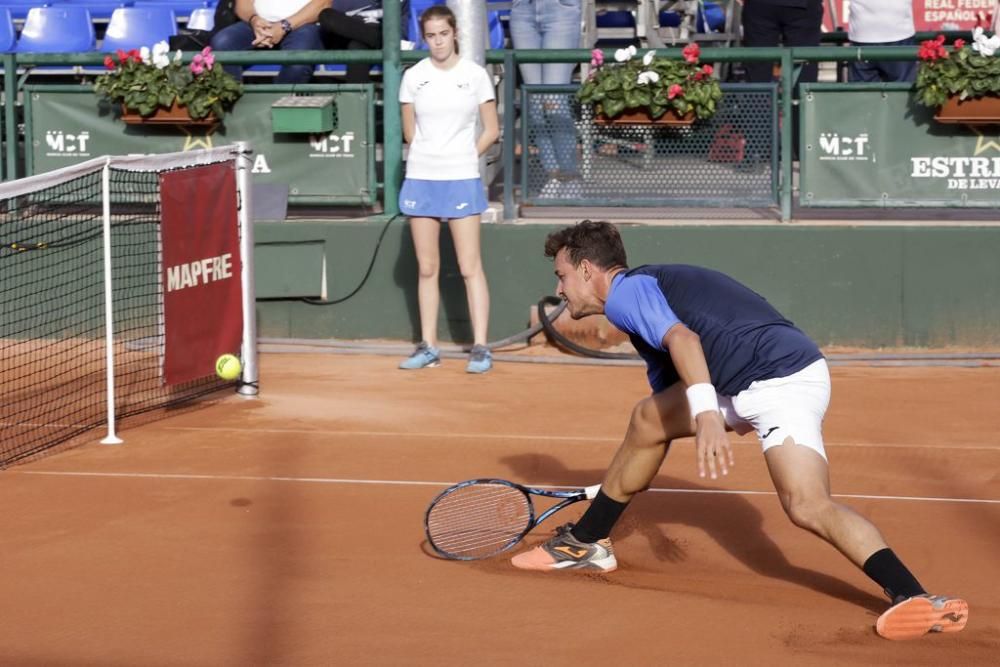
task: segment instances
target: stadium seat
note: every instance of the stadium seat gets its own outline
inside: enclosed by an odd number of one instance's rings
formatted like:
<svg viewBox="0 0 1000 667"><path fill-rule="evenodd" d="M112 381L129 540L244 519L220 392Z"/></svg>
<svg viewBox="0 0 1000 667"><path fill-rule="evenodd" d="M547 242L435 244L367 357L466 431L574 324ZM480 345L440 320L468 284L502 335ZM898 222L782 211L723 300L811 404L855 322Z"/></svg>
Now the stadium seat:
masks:
<svg viewBox="0 0 1000 667"><path fill-rule="evenodd" d="M154 7L150 6L116 8L110 19L101 48L105 52L113 52L119 49L128 50L145 46L149 47L176 34L176 20L173 10L165 6Z"/></svg>
<svg viewBox="0 0 1000 667"><path fill-rule="evenodd" d="M110 17L115 9L133 4L132 0L55 0L50 2L40 1L36 1L35 6L72 6L81 7L89 11L92 20L99 21L107 21Z"/></svg>
<svg viewBox="0 0 1000 667"><path fill-rule="evenodd" d="M16 43L16 32L14 28L11 11L7 8L0 8L0 52L8 53L13 51Z"/></svg>
<svg viewBox="0 0 1000 667"><path fill-rule="evenodd" d="M133 0L134 6L139 7L155 7L153 6L166 7L172 9L177 17L187 20L195 9L206 8L214 8L216 3L208 0Z"/></svg>
<svg viewBox="0 0 1000 667"><path fill-rule="evenodd" d="M193 30L212 30L214 26L215 9L202 7L192 10L188 18L187 28Z"/></svg>
<svg viewBox="0 0 1000 667"><path fill-rule="evenodd" d="M46 3L35 0L3 0L0 4L0 6L9 10L13 19L20 20L24 20L29 10L33 7L41 6Z"/></svg>
<svg viewBox="0 0 1000 667"><path fill-rule="evenodd" d="M16 46L16 52L59 53L87 52L95 50L96 45L95 34L90 14L85 8L69 5L31 8L27 14L24 25Z"/></svg>

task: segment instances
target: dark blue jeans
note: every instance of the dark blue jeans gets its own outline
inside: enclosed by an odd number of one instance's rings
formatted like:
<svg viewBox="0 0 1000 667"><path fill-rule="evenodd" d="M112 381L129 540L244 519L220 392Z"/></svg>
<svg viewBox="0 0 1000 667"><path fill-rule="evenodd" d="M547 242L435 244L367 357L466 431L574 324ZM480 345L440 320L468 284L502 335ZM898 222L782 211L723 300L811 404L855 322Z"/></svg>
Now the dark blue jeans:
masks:
<svg viewBox="0 0 1000 667"><path fill-rule="evenodd" d="M254 50L252 44L254 37L253 29L246 22L239 22L223 29L212 37L211 46L216 51L235 51ZM307 24L293 30L283 38L276 48L284 50L320 50L324 48L318 24ZM314 68L312 64L283 65L274 83L290 84L306 83L310 81ZM242 66L230 65L223 69L238 79L242 78Z"/></svg>
<svg viewBox="0 0 1000 667"><path fill-rule="evenodd" d="M850 82L914 82L916 78L917 66L917 61L859 61L849 61L848 76ZM892 46L913 45L917 43L914 36L900 41L883 43L861 43L851 42L852 46L862 47L871 46Z"/></svg>

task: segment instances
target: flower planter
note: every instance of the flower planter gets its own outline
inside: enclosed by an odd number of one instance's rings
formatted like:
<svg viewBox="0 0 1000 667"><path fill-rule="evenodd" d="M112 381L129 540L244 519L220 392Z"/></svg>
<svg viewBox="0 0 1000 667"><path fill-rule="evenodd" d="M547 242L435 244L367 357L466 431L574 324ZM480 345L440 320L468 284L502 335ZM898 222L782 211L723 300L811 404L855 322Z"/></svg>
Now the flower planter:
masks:
<svg viewBox="0 0 1000 667"><path fill-rule="evenodd" d="M945 124L983 125L1000 124L1000 97L994 96L989 96L967 99L963 101L959 100L958 96L951 96L945 104L941 106L934 117L937 122Z"/></svg>
<svg viewBox="0 0 1000 667"><path fill-rule="evenodd" d="M602 113L595 113L594 124L609 126L628 126L639 125L662 126L688 126L693 124L696 119L693 112L689 112L683 116L679 116L672 108L658 118L652 118L648 111L626 111L612 118L607 117Z"/></svg>
<svg viewBox="0 0 1000 667"><path fill-rule="evenodd" d="M144 117L134 110L122 107L121 120L127 124L148 125L178 125L205 126L217 124L218 120L213 113L203 119L192 119L186 107L180 105L175 101L170 108L160 107L151 115Z"/></svg>

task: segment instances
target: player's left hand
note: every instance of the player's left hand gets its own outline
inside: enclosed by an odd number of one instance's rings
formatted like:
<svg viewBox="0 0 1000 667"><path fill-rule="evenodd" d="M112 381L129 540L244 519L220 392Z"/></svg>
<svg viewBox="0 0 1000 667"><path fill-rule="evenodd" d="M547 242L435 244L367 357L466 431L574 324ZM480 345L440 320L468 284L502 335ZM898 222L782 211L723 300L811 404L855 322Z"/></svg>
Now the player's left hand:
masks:
<svg viewBox="0 0 1000 667"><path fill-rule="evenodd" d="M719 469L723 475L728 475L728 467L735 465L731 444L725 432L725 423L720 412L712 410L699 413L696 418L696 446L699 477L706 477L706 468L712 480L717 479Z"/></svg>

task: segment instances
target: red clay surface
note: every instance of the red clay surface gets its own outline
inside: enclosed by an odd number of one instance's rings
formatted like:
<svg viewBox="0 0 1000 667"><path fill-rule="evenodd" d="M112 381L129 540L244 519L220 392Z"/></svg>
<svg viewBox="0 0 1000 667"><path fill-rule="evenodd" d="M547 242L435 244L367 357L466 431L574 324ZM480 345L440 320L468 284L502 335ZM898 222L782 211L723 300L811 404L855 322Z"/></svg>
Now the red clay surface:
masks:
<svg viewBox="0 0 1000 667"><path fill-rule="evenodd" d="M964 633L896 643L877 638L872 625L886 604L878 588L829 546L787 522L773 493L755 438L736 438L737 469L716 483L697 478L691 440L677 442L651 492L638 497L613 534L621 569L611 575L541 574L516 571L505 557L474 563L446 562L428 555L421 522L428 502L448 482L493 475L535 485L596 484L619 441L633 403L646 393L642 369L501 363L486 377L467 376L463 361L449 360L439 369L404 374L388 356L264 355L259 401L230 398L124 431L120 448L91 444L0 473L0 582L0 664L21 666L606 664L613 665L991 665L1000 653L1000 434L1000 368L834 368L834 395L826 430L834 493L856 495L843 500L874 520L928 589L969 599L970 622ZM579 504L528 537L529 546L583 510Z"/></svg>

